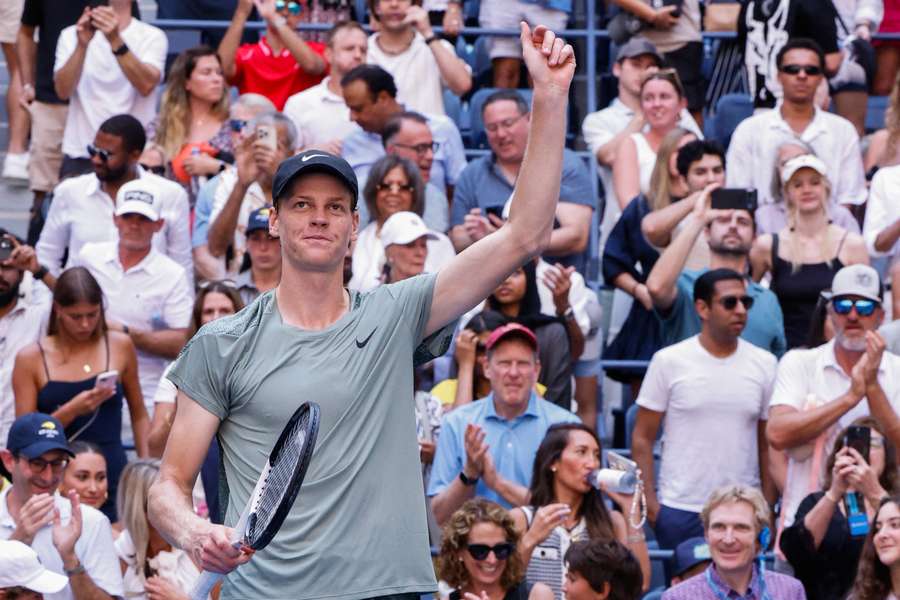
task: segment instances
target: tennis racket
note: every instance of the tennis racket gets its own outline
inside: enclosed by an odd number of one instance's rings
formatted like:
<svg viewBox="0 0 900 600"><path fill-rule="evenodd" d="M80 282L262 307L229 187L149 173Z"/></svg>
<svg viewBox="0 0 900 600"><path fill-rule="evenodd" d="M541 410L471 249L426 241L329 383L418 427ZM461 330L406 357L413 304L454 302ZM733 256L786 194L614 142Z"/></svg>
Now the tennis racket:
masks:
<svg viewBox="0 0 900 600"><path fill-rule="evenodd" d="M234 527L231 541L235 548L245 546L258 551L268 545L281 527L295 500L301 486L315 446L319 422L319 405L314 402L306 402L296 410L283 430L266 462L248 503ZM205 600L216 583L223 578L223 574L204 571L198 579L191 594L192 600Z"/></svg>

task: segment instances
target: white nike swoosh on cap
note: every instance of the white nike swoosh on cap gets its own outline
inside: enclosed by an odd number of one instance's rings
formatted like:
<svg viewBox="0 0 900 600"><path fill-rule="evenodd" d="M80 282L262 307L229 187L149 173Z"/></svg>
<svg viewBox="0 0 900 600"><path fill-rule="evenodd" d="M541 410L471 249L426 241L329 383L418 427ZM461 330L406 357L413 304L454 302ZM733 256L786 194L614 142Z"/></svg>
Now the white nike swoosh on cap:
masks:
<svg viewBox="0 0 900 600"><path fill-rule="evenodd" d="M328 157L328 155L320 154L315 154L311 155L308 155L301 158L301 162L305 162L313 158L320 157Z"/></svg>

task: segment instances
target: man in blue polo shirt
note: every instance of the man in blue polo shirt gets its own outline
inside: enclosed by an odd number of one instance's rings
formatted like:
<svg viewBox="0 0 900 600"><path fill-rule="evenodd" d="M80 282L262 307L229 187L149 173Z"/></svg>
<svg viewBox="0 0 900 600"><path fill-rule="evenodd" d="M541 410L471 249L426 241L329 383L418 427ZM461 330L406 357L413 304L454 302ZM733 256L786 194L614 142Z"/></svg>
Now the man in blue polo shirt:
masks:
<svg viewBox="0 0 900 600"><path fill-rule="evenodd" d="M450 236L458 253L503 225L500 216L503 207L511 195L523 161L529 128L529 105L516 90L502 90L490 95L483 104L482 115L491 154L470 162L459 177L451 207ZM573 151L563 149L563 170L555 225L545 257L552 257L551 261L574 267L583 275L587 264L591 217L597 202L591 187L590 176L586 165Z"/></svg>
<svg viewBox="0 0 900 600"><path fill-rule="evenodd" d="M710 250L710 269L730 269L743 274L748 272L748 258L755 234L755 222L752 210L736 209L723 210L711 208L711 192L720 184L710 184L696 199L693 210L682 222L683 229L663 252L648 276L646 284L656 312L662 323L663 346L668 346L700 333L701 323L694 307L693 289L695 281L709 269L683 271L686 260L702 232L706 235ZM787 346L785 337L782 311L774 293L748 278L747 294L754 299L741 337L759 347L769 351L779 358L785 353Z"/></svg>
<svg viewBox="0 0 900 600"><path fill-rule="evenodd" d="M487 358L485 373L491 384L491 395L456 409L443 419L427 493L432 499L432 507L438 523L442 525L465 501L475 496L487 498L508 507L526 504L535 454L549 427L557 423L580 422L574 414L540 398L534 391L540 367L537 352L537 339L531 330L519 324L511 323L495 329L486 342Z"/></svg>

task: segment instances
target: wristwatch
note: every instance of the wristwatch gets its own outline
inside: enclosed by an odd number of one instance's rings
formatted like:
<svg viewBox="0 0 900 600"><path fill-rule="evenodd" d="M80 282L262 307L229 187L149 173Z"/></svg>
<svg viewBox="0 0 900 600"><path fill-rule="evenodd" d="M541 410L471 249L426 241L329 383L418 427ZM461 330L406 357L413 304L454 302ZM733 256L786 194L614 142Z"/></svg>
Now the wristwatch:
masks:
<svg viewBox="0 0 900 600"><path fill-rule="evenodd" d="M476 477L471 479L465 475L464 471L460 471L459 478L462 483L467 486L475 486L480 478Z"/></svg>
<svg viewBox="0 0 900 600"><path fill-rule="evenodd" d="M564 312L563 316L565 320L571 320L575 318L575 314L573 309L574 308L570 307Z"/></svg>
<svg viewBox="0 0 900 600"><path fill-rule="evenodd" d="M82 563L78 560L77 566L71 569L64 569L65 574L70 577L76 575L83 573L86 571Z"/></svg>
<svg viewBox="0 0 900 600"><path fill-rule="evenodd" d="M431 44L432 42L437 41L441 39L438 35L434 34L424 40L426 45L426 46Z"/></svg>
<svg viewBox="0 0 900 600"><path fill-rule="evenodd" d="M112 50L112 53L116 56L122 56L129 52L129 49L126 43L123 40L123 42L119 48Z"/></svg>
<svg viewBox="0 0 900 600"><path fill-rule="evenodd" d="M48 273L48 269L44 265L39 265L38 269L32 273L34 279L39 280L43 280Z"/></svg>

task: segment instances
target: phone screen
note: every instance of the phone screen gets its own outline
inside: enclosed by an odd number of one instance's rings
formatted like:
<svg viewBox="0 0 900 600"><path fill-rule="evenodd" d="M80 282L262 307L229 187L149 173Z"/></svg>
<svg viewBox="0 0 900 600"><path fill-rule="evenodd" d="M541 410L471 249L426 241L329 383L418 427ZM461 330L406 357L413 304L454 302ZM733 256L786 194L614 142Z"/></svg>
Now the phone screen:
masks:
<svg viewBox="0 0 900 600"><path fill-rule="evenodd" d="M741 188L719 188L712 191L711 198L711 207L714 209L739 209L751 211L755 211L757 204L757 194L756 190L749 190Z"/></svg>
<svg viewBox="0 0 900 600"><path fill-rule="evenodd" d="M850 426L847 431L844 445L853 448L862 455L862 456L869 463L869 456L871 436L871 430L869 427L857 426Z"/></svg>

